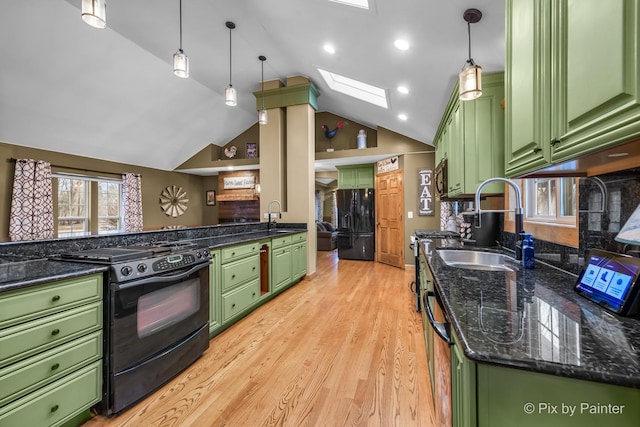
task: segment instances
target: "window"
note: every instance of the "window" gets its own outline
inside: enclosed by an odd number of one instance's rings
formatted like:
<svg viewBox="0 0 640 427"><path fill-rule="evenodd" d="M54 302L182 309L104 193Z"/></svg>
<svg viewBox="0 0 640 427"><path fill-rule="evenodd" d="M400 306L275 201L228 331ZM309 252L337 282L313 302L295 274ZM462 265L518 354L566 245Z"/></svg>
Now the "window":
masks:
<svg viewBox="0 0 640 427"><path fill-rule="evenodd" d="M533 238L575 247L578 247L577 200L577 180L573 178L534 178L516 181L522 190L524 211L524 231L533 234ZM515 207L515 194L511 186L505 186L505 204L511 212L505 214L505 231L514 233L515 227L515 217L513 211Z"/></svg>
<svg viewBox="0 0 640 427"><path fill-rule="evenodd" d="M70 237L94 234L106 234L121 231L122 217L121 205L122 185L120 180L92 177L70 175L58 173L54 173L53 178L57 185L57 200L53 200L57 207L57 237Z"/></svg>
<svg viewBox="0 0 640 427"><path fill-rule="evenodd" d="M525 180L525 218L531 220L554 222L575 222L576 208L576 178L535 178Z"/></svg>
<svg viewBox="0 0 640 427"><path fill-rule="evenodd" d="M58 178L58 237L64 237L79 236L88 234L89 228L89 221L87 205L88 201L88 186L86 181L80 179L62 178Z"/></svg>

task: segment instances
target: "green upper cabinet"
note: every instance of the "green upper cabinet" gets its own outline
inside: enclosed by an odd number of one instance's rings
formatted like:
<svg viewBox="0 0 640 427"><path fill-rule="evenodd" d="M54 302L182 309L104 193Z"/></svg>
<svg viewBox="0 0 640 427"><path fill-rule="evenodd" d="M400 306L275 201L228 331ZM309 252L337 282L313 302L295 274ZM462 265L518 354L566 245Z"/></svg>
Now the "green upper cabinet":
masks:
<svg viewBox="0 0 640 427"><path fill-rule="evenodd" d="M550 165L550 107L551 103L550 92L550 51L551 13L549 0L508 0L506 6L506 60L505 93L506 98L505 115L505 171L507 176L515 176Z"/></svg>
<svg viewBox="0 0 640 427"><path fill-rule="evenodd" d="M558 109L554 126L554 144L552 150L552 162L559 162L640 137L640 77L639 60L640 38L638 25L640 16L638 0L562 0L557 2L556 20L559 24L557 41L554 45L558 53L557 68L558 85L551 94Z"/></svg>
<svg viewBox="0 0 640 427"><path fill-rule="evenodd" d="M365 164L367 165L344 166L338 166L338 189L348 189L373 188L375 179L374 166L373 164Z"/></svg>
<svg viewBox="0 0 640 427"><path fill-rule="evenodd" d="M640 137L640 72L638 63L640 44L638 25L640 13L637 0L613 0L605 2L593 0L507 0L506 16L506 174L511 177L521 175Z"/></svg>
<svg viewBox="0 0 640 427"><path fill-rule="evenodd" d="M504 96L504 77L503 72L483 75L483 95L475 100L461 102L458 98L458 83L455 86L435 137L436 153L437 161L446 157L448 161L448 197L474 194L480 183L489 178L504 176L504 117L501 104ZM484 188L483 193L503 193L504 187L499 183L494 183Z"/></svg>

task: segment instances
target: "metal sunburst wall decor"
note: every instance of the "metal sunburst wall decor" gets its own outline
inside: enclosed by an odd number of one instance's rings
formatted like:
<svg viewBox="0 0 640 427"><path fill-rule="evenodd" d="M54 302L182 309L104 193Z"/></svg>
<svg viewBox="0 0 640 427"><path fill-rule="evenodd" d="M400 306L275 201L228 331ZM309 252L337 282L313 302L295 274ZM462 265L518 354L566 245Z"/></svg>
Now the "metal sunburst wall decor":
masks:
<svg viewBox="0 0 640 427"><path fill-rule="evenodd" d="M187 193L182 188L174 185L171 185L162 190L160 197L160 206L165 214L174 218L184 214L187 209L187 202L190 200L186 197Z"/></svg>

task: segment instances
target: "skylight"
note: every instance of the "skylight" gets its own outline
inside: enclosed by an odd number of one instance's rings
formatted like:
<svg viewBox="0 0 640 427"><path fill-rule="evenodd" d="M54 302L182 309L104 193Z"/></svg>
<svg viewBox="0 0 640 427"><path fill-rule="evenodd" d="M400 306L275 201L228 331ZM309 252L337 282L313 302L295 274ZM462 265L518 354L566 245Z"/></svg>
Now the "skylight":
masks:
<svg viewBox="0 0 640 427"><path fill-rule="evenodd" d="M330 88L336 91L376 105L384 108L388 108L387 96L385 90L341 75L318 68L318 70Z"/></svg>
<svg viewBox="0 0 640 427"><path fill-rule="evenodd" d="M366 9L368 10L369 8L368 0L328 0L330 1L347 5L361 8Z"/></svg>

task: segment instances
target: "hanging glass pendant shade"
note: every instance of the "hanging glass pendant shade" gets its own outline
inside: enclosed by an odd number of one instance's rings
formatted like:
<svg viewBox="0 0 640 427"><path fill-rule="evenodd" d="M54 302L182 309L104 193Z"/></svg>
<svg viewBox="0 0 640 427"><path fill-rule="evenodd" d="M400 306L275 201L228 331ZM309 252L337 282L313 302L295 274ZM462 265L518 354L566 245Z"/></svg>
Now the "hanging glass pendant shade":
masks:
<svg viewBox="0 0 640 427"><path fill-rule="evenodd" d="M471 58L465 65L459 75L459 98L464 101L476 99L482 95L482 85L481 78L482 68L474 63Z"/></svg>
<svg viewBox="0 0 640 427"><path fill-rule="evenodd" d="M106 0L82 0L81 15L84 22L91 26L95 28L102 29L106 28Z"/></svg>
<svg viewBox="0 0 640 427"><path fill-rule="evenodd" d="M477 9L467 9L462 16L468 25L468 58L459 74L459 100L466 101L476 99L482 95L482 84L481 80L482 68L478 65L475 64L471 56L471 47L470 24L479 22L483 14Z"/></svg>
<svg viewBox="0 0 640 427"><path fill-rule="evenodd" d="M181 48L173 56L173 71L176 76L183 78L189 78L189 60L187 56Z"/></svg>
<svg viewBox="0 0 640 427"><path fill-rule="evenodd" d="M258 121L260 125L264 125L268 124L268 114L265 108L264 103L264 62L267 58L260 54L259 59L261 62L261 79L262 103L261 108L258 115Z"/></svg>

